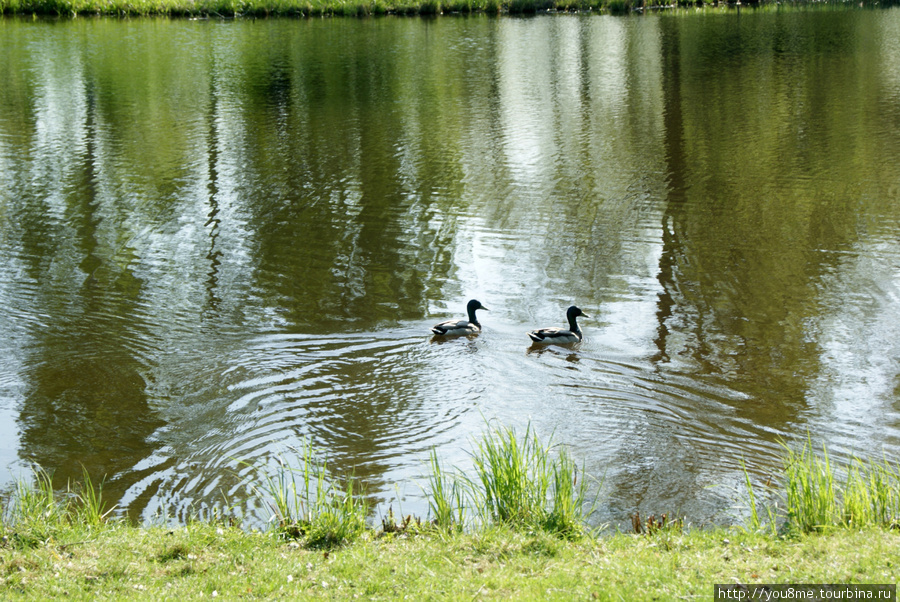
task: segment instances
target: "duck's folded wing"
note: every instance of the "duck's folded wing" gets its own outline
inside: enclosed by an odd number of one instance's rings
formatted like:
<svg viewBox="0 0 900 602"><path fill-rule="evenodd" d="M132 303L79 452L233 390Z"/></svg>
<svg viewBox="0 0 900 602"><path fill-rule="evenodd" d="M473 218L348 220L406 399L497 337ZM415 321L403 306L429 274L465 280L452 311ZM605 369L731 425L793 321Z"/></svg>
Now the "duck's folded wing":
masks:
<svg viewBox="0 0 900 602"><path fill-rule="evenodd" d="M463 319L461 320L449 320L438 324L432 327L432 331L436 334L444 334L451 331L470 329L470 324L468 320Z"/></svg>
<svg viewBox="0 0 900 602"><path fill-rule="evenodd" d="M531 331L527 334L536 336L539 338L543 338L557 336L564 331L563 329L556 327L548 327ZM567 333L569 331L565 331Z"/></svg>
<svg viewBox="0 0 900 602"><path fill-rule="evenodd" d="M557 327L549 327L535 330L527 333L530 338L536 342L549 341L563 341L578 340L578 337L570 330Z"/></svg>

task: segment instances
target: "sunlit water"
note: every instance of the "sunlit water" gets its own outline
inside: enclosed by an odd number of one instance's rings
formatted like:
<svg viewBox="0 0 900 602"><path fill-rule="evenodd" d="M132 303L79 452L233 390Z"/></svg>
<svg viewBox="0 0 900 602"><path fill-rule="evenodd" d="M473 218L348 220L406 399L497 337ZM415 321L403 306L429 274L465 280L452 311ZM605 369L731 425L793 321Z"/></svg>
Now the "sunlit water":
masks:
<svg viewBox="0 0 900 602"><path fill-rule="evenodd" d="M428 514L422 494L429 452L464 471L487 424L535 429L545 440L566 446L603 485L595 521L626 523L632 513L681 512L695 524L741 520L742 459L759 484L778 472L780 440L825 443L838 463L852 454L898 458L900 330L900 9L682 13L627 18L563 15L526 18L220 21L0 20L0 460L7 486L36 462L64 480L80 477L82 464L124 510L147 520L233 510L258 525L268 514L250 488L309 441L325 453L333 469L361 477L376 509ZM526 330L563 323L565 308L575 302L592 317L581 321L587 339L573 348L530 349ZM463 313L473 296L489 307L481 336L432 342L429 325Z"/></svg>

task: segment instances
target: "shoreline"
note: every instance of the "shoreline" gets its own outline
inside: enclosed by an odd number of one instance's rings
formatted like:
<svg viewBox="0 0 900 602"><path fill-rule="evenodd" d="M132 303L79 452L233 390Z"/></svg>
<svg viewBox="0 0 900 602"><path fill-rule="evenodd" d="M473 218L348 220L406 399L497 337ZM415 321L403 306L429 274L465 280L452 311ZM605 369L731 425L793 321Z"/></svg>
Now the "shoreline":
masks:
<svg viewBox="0 0 900 602"><path fill-rule="evenodd" d="M711 0L677 0L668 4L651 3L643 0L335 0L0 0L0 15L11 17L166 17L196 19L287 18L403 16L420 16L425 17L479 15L495 16L543 14L577 14L581 13L614 15L639 14L676 9L688 9L795 8L886 8L900 4L900 0L864 0L857 2L842 0L806 0L787 2L764 0L747 2Z"/></svg>

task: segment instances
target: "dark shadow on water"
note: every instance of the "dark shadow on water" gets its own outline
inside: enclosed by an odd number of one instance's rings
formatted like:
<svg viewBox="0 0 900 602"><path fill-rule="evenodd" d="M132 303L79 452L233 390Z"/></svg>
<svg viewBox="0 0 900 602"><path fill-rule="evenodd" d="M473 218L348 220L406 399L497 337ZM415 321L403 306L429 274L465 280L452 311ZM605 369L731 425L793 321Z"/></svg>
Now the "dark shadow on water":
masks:
<svg viewBox="0 0 900 602"><path fill-rule="evenodd" d="M429 340L430 343L440 345L455 342L463 339L472 342L476 340L481 333L473 333L471 334L449 335L432 335Z"/></svg>
<svg viewBox="0 0 900 602"><path fill-rule="evenodd" d="M544 354L549 354L564 358L568 361L574 363L580 361L580 356L579 352L582 343L548 344L544 344L532 343L526 350L526 355L540 356Z"/></svg>

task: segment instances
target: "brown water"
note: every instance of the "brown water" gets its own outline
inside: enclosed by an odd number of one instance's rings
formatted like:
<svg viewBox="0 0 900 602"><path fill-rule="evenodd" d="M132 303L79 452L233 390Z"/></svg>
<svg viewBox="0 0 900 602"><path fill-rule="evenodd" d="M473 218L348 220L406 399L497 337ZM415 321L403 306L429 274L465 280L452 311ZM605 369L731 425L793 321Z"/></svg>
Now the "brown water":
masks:
<svg viewBox="0 0 900 602"><path fill-rule="evenodd" d="M783 10L634 16L240 21L132 20L0 21L0 481L9 484L36 462L61 479L107 475L106 495L144 520L232 506L253 522L266 514L249 494L239 460L273 468L308 437L340 468L363 478L373 502L425 515L421 489L429 450L463 469L486 421L551 435L605 483L596 521L627 521L630 513L682 512L695 524L738 519L742 457L759 483L779 467L779 438L827 444L837 462L853 453L897 458L900 451L900 10ZM577 349L530 350L526 329L564 323L564 310L574 302L593 317L581 321L587 338ZM478 338L431 343L429 325L462 313L473 296L488 306Z"/></svg>

